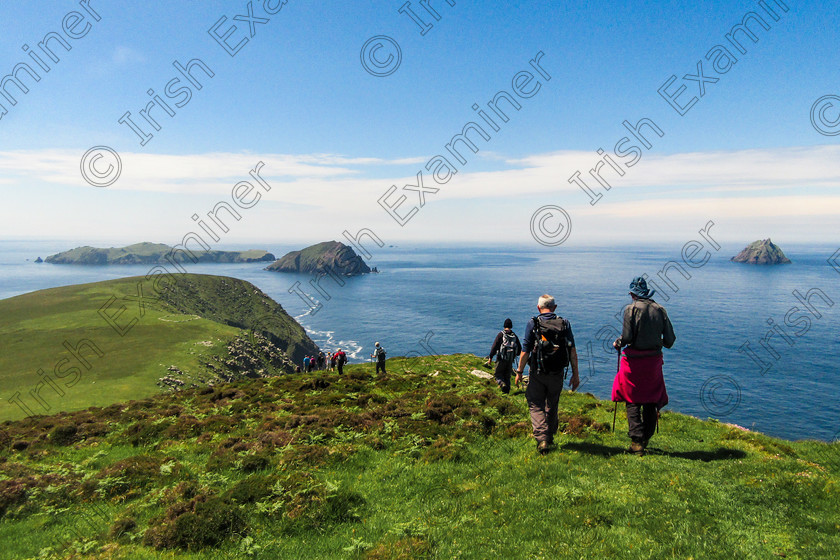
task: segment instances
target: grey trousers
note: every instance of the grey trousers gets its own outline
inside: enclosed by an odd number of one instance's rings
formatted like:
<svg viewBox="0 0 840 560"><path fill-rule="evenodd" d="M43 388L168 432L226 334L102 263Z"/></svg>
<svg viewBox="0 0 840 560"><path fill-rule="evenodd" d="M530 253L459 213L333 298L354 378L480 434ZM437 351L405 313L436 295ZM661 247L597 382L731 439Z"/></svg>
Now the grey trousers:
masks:
<svg viewBox="0 0 840 560"><path fill-rule="evenodd" d="M538 442L545 441L553 441L554 436L558 429L558 404L563 385L563 375L543 375L531 374L525 396L529 407L534 437Z"/></svg>
<svg viewBox="0 0 840 560"><path fill-rule="evenodd" d="M636 404L626 403L626 412L628 423L628 434L632 442L645 444L655 433L658 416L658 408L656 403L642 404Z"/></svg>

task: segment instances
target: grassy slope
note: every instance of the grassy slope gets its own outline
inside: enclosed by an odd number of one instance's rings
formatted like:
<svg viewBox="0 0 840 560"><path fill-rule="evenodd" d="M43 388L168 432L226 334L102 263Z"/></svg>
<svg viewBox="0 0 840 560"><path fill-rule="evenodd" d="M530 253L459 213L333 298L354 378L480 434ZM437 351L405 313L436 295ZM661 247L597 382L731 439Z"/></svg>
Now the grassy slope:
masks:
<svg viewBox="0 0 840 560"><path fill-rule="evenodd" d="M370 364L350 366L344 378L328 373L286 376L170 395L109 409L3 425L0 438L21 449L0 451L0 507L7 510L0 522L0 558L35 558L51 536L66 537L89 558L482 558L837 558L840 553L840 522L837 516L837 484L840 477L840 450L837 443L789 442L678 414L664 413L653 453L643 458L624 455L626 422L619 420L617 435L609 432L613 405L585 394L564 394L561 400L562 428L558 452L539 458L528 433L526 406L521 392L502 397L491 381L469 375L482 361L473 355L389 361L389 376L376 378ZM80 538L69 536L69 525L96 505L108 514L85 529ZM153 548L178 541L184 549L197 539L222 539L196 551ZM119 526L132 527L120 536Z"/></svg>
<svg viewBox="0 0 840 560"><path fill-rule="evenodd" d="M39 291L0 301L0 348L4 349L0 357L0 420L21 418L25 415L21 409L7 401L18 391L22 392L24 402L36 413L71 410L149 396L161 390L154 384L173 365L186 372L199 372L202 357L225 352L226 342L239 335L248 337L249 328L273 333L272 338L285 350L295 355L314 350L315 346L300 327L278 305L248 282L215 276L177 275L178 281L155 302L150 299L145 302L145 315L140 317L137 301L121 301L124 296L137 297L137 281L142 281L144 297L149 298L156 296L152 284L138 277ZM46 412L28 393L41 380L36 371L40 368L51 374L61 358L72 359L72 365L79 365L61 344L66 340L74 345L83 339L92 340L104 354L100 359L90 350L83 351L92 368L82 370L81 379L72 387L65 386L74 376L55 381L66 394L62 397L47 386L40 392L51 408ZM122 303L128 308L117 320L123 326L135 317L140 320L124 337L119 336L96 311L113 295L121 300L108 311L114 314Z"/></svg>

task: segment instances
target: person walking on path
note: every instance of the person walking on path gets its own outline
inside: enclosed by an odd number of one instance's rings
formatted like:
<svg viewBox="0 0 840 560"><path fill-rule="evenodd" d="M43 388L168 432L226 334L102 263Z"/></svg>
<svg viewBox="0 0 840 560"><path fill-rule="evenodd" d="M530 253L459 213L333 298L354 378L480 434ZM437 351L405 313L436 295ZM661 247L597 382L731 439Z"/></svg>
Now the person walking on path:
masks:
<svg viewBox="0 0 840 560"><path fill-rule="evenodd" d="M529 365L530 379L525 395L529 407L534 437L537 443L537 451L543 455L547 453L554 442L554 436L558 429L558 404L567 368L571 364L572 374L569 385L574 392L580 384L577 356L574 339L569 321L555 314L556 304L552 296L546 294L539 297L537 304L539 315L529 320L526 326L522 349L516 371L516 381L517 385L521 382L525 364Z"/></svg>
<svg viewBox="0 0 840 560"><path fill-rule="evenodd" d="M495 380L502 392L506 394L510 393L510 388L511 376L513 372L513 365L516 357L521 353L522 347L518 336L513 332L511 318L506 318L503 324L503 330L498 333L495 338L485 365L489 368L495 354L496 356Z"/></svg>
<svg viewBox="0 0 840 560"><path fill-rule="evenodd" d="M334 355L336 365L338 369L338 374L343 376L343 365L347 362L347 358L345 353L339 347Z"/></svg>
<svg viewBox="0 0 840 560"><path fill-rule="evenodd" d="M371 354L371 358L375 358L376 364L376 374L380 374L379 373L381 369L382 375L386 374L385 363L386 357L386 353L384 349L379 342L375 342L375 349L373 354Z"/></svg>
<svg viewBox="0 0 840 560"><path fill-rule="evenodd" d="M304 372L309 372L310 370L310 358L308 355L304 357L303 362L303 368Z"/></svg>
<svg viewBox="0 0 840 560"><path fill-rule="evenodd" d="M648 289L645 278L635 277L630 284L629 291L632 301L624 308L622 335L614 341L614 347L622 353L612 389L612 402L626 402L626 413L628 424L628 434L631 440L629 451L634 454L643 455L648 442L655 432L660 409L667 405L668 397L664 381L662 347L671 349L676 339L672 325L665 309L651 298L655 292Z"/></svg>

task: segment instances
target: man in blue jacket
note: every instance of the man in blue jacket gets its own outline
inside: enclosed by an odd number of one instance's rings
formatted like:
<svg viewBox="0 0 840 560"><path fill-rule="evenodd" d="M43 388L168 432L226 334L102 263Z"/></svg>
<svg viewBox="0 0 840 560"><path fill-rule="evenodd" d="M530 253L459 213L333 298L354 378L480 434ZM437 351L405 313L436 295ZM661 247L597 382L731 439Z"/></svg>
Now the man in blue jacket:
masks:
<svg viewBox="0 0 840 560"><path fill-rule="evenodd" d="M556 304L553 297L546 294L539 297L537 306L540 314L528 321L523 342L523 348L516 373L516 384L522 380L525 364L529 364L530 380L525 394L529 407L534 437L537 443L537 449L540 454L545 455L554 442L554 436L558 429L558 404L563 385L566 368L571 365L572 375L569 385L574 392L579 385L578 360L573 336L569 322L555 314Z"/></svg>

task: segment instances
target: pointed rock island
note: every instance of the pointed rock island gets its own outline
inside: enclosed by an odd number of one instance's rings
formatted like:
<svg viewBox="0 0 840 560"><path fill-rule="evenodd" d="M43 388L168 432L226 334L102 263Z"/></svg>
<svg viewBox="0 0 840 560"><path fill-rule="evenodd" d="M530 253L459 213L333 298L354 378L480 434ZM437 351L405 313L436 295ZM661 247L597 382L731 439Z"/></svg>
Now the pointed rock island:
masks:
<svg viewBox="0 0 840 560"><path fill-rule="evenodd" d="M119 248L97 248L89 246L80 247L52 255L46 258L47 263L62 264L105 265L140 264L152 264L165 262L171 260L184 263L188 259L203 263L230 263L269 262L275 259L274 255L264 250L230 251L208 250L185 251L183 246L171 247L165 244L143 242Z"/></svg>
<svg viewBox="0 0 840 560"><path fill-rule="evenodd" d="M785 255L783 251L769 239L759 240L752 242L738 254L730 259L733 262L764 265L785 264L790 264L791 262Z"/></svg>
<svg viewBox="0 0 840 560"><path fill-rule="evenodd" d="M354 276L373 272L352 248L336 241L327 241L310 246L298 251L292 251L265 268L270 271L315 274L337 274L347 276Z"/></svg>

